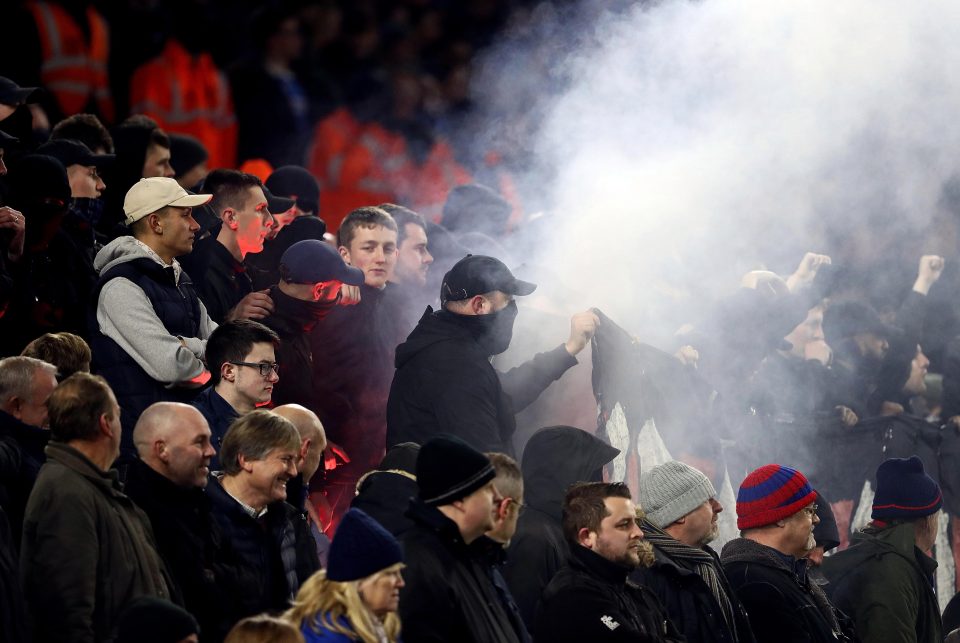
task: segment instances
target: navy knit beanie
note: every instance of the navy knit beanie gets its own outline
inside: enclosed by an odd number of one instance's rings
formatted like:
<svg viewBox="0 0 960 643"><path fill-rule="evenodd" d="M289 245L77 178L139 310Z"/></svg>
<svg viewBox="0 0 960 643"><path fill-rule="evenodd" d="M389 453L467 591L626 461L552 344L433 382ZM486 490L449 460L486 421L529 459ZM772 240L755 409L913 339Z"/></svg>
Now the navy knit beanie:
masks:
<svg viewBox="0 0 960 643"><path fill-rule="evenodd" d="M356 508L351 508L345 514L338 527L330 548L326 576L330 581L344 582L363 579L403 561L402 551L397 539L366 513Z"/></svg>
<svg viewBox="0 0 960 643"><path fill-rule="evenodd" d="M923 517L936 513L942 506L942 494L939 484L925 473L922 461L916 455L907 459L897 458L888 459L879 466L876 474L877 486L872 509L872 518L881 520L892 519L904 519L909 520Z"/></svg>
<svg viewBox="0 0 960 643"><path fill-rule="evenodd" d="M168 601L153 597L144 596L134 600L125 607L119 619L116 638L116 643L178 643L191 635L200 633L200 629L195 617L182 608Z"/></svg>
<svg viewBox="0 0 960 643"><path fill-rule="evenodd" d="M495 470L487 457L470 446L464 441L453 436L442 435L431 439L422 446L417 457L416 475L419 487L419 497L426 504L432 506L442 506L463 499L482 487L495 478Z"/></svg>

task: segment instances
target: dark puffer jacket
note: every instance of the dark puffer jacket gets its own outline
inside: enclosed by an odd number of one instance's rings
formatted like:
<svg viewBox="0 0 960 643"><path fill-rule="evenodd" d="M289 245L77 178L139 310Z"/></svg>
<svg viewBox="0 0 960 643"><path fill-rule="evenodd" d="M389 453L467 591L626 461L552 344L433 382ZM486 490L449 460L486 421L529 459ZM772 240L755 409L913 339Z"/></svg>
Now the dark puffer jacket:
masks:
<svg viewBox="0 0 960 643"><path fill-rule="evenodd" d="M813 643L857 640L851 631L841 626L837 613L819 586L807 576L807 559L796 560L786 556L771 548L744 538L737 538L727 543L722 550L721 559L730 585L749 614L752 628L758 643Z"/></svg>
<svg viewBox="0 0 960 643"><path fill-rule="evenodd" d="M522 466L526 509L519 519L516 531L510 543L506 565L503 574L517 603L526 626L534 634L536 608L544 589L568 558L569 550L561 528L562 505L567 488L575 482L600 480L602 467L619 455L618 450L583 430L568 426L557 426L542 429L535 433L528 442L523 453Z"/></svg>
<svg viewBox="0 0 960 643"><path fill-rule="evenodd" d="M509 616L502 604L496 589L484 568L484 564L462 539L456 524L434 508L414 500L408 513L416 524L401 537L407 567L404 573L406 584L401 591L400 614L404 626L403 639L407 643L520 643Z"/></svg>
<svg viewBox="0 0 960 643"><path fill-rule="evenodd" d="M551 351L536 355L533 359L500 375L489 362L489 357L467 327L458 321L459 316L445 311L434 312L429 308L405 342L396 348L396 369L387 406L387 447L407 441L420 444L441 433L456 435L478 450L513 453L512 439L516 426L515 414L533 402L549 385L577 362L562 345Z"/></svg>
<svg viewBox="0 0 960 643"><path fill-rule="evenodd" d="M853 536L849 548L825 559L821 570L830 581L826 588L835 605L851 616L864 643L887 641L909 641L919 643L939 643L943 638L939 606L933 587L933 576L938 564L915 546L914 524L908 523L884 529L869 528Z"/></svg>
<svg viewBox="0 0 960 643"><path fill-rule="evenodd" d="M560 570L546 588L536 619L536 640L554 643L575 643L608 641L626 643L684 641L682 637L667 617L661 605L650 591L627 580L629 570L582 546L573 546L567 566Z"/></svg>

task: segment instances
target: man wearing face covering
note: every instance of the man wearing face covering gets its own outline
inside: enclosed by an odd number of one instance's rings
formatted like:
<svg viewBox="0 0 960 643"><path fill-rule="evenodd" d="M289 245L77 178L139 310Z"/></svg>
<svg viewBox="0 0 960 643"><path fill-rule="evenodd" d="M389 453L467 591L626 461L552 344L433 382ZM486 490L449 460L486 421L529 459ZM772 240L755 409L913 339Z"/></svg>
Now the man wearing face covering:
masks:
<svg viewBox="0 0 960 643"><path fill-rule="evenodd" d="M406 341L396 348L396 369L387 405L387 448L402 442L422 443L441 433L456 435L478 450L513 453L512 437L516 427L515 414L533 402L549 385L577 362L575 357L591 339L598 324L597 316L589 310L572 316L570 337L566 342L505 373L496 372L489 357L502 353L509 347L518 310L514 297L532 294L537 285L516 278L501 261L488 256L468 255L446 272L441 287L441 310L428 309Z"/></svg>

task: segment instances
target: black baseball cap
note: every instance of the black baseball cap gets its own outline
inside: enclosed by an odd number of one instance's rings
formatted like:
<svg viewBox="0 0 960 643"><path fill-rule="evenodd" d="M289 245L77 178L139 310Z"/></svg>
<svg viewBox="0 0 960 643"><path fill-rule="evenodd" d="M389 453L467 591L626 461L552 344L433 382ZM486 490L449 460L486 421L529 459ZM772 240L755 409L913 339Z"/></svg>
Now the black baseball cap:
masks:
<svg viewBox="0 0 960 643"><path fill-rule="evenodd" d="M313 284L336 280L348 285L359 286L364 283L364 273L359 269L347 265L336 249L324 241L316 239L307 239L293 244L282 254L280 261L280 274L287 282L302 284Z"/></svg>
<svg viewBox="0 0 960 643"><path fill-rule="evenodd" d="M498 291L511 295L525 296L535 291L536 284L516 279L504 263L495 258L481 255L468 255L459 261L445 274L441 287L441 303L465 300L478 295L494 291Z"/></svg>
<svg viewBox="0 0 960 643"><path fill-rule="evenodd" d="M268 209L271 214L279 214L290 210L296 203L293 199L277 196L271 193L269 189L264 186L263 191L267 199Z"/></svg>
<svg viewBox="0 0 960 643"><path fill-rule="evenodd" d="M89 148L80 141L69 139L59 139L46 142L37 148L36 153L45 154L57 158L66 168L72 165L93 166L99 169L111 165L116 158L114 154L102 154L98 155L91 152Z"/></svg>
<svg viewBox="0 0 960 643"><path fill-rule="evenodd" d="M294 199L301 209L315 214L319 211L320 188L316 179L309 171L299 166L289 165L277 168L266 180L265 184L269 189L277 194Z"/></svg>
<svg viewBox="0 0 960 643"><path fill-rule="evenodd" d="M11 105L19 105L28 102L35 102L36 98L37 87L21 87L11 79L0 76L0 104Z"/></svg>

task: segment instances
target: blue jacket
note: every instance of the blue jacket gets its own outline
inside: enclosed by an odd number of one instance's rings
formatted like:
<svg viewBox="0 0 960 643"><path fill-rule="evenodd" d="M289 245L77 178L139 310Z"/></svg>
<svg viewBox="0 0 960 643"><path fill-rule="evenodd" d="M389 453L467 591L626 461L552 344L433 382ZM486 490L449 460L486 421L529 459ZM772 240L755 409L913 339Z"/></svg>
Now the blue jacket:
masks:
<svg viewBox="0 0 960 643"><path fill-rule="evenodd" d="M223 470L219 457L223 439L231 423L240 416L238 412L221 396L215 391L214 387L210 387L194 399L191 403L204 417L207 421L211 432L211 443L216 451L216 455L211 460L210 471L216 471Z"/></svg>

